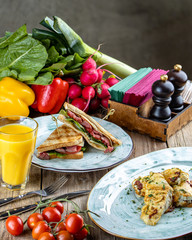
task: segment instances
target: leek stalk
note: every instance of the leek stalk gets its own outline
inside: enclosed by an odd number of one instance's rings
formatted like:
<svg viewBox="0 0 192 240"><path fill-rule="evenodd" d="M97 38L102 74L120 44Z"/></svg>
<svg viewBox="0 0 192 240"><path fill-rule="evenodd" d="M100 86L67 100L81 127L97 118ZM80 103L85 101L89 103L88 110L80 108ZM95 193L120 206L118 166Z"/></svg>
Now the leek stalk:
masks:
<svg viewBox="0 0 192 240"><path fill-rule="evenodd" d="M66 42L66 46L65 47L74 53L76 52L82 57L89 56L95 53L94 55L97 60L97 64L100 66L104 64L110 64L105 66L105 69L107 69L113 73L121 78L124 78L133 73L137 71L137 70L126 64L116 59L98 51L84 43L80 36L66 23L60 18L55 16L54 16L52 21L50 18L46 17L41 23L43 26L54 32L59 35L58 36L59 38L63 38L63 42Z"/></svg>

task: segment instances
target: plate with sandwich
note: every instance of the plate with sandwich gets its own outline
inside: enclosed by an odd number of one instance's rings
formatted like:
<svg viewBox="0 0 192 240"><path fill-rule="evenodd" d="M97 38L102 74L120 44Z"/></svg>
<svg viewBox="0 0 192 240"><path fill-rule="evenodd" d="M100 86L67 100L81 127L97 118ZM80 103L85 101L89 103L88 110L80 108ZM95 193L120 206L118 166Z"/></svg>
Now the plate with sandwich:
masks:
<svg viewBox="0 0 192 240"><path fill-rule="evenodd" d="M64 105L65 109L61 111L61 113L53 116L49 115L36 118L39 125L35 153L32 162L34 166L49 170L63 172L83 172L96 171L98 170L112 167L122 162L128 158L132 151L133 145L131 138L123 129L115 124L99 118L92 117L70 104L66 103Z"/></svg>
<svg viewBox="0 0 192 240"><path fill-rule="evenodd" d="M89 215L93 222L103 230L112 235L118 237L125 239L157 240L168 239L175 239L187 234L192 233L191 225L192 207L192 160L192 147L178 147L176 148L170 148L152 152L150 153L125 162L114 168L101 178L93 188L89 196L86 209L90 210Z"/></svg>

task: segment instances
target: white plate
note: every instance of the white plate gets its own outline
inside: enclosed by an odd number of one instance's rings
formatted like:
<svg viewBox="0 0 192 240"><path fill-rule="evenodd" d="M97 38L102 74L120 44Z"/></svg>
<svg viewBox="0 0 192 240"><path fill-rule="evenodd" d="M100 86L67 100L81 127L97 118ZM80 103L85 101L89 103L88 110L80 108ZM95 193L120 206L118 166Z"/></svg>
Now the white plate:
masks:
<svg viewBox="0 0 192 240"><path fill-rule="evenodd" d="M169 239L178 237L192 232L192 228L191 224L192 220L192 208L177 208L172 212L164 214L156 226L151 226L147 225L140 219L141 209L143 202L143 198L137 198L131 185L132 181L139 176L143 176L148 175L150 171L156 172L160 172L168 168L177 167L189 173L191 180L192 178L192 148L188 147L184 148L174 148L166 149L154 152L148 154L128 161L114 168L103 177L100 180L95 186L90 193L87 205L89 210L99 215L100 217L90 213L89 215L95 224L105 231L115 236L131 239Z"/></svg>
<svg viewBox="0 0 192 240"><path fill-rule="evenodd" d="M98 118L93 118L97 121L107 130L114 136L122 141L122 145L117 147L114 152L105 154L104 152L91 147L92 146L87 146L87 149L82 159L60 159L42 160L36 157L36 149L32 162L32 164L38 167L49 170L63 172L83 172L96 171L102 169L108 168L114 166L127 159L132 151L133 145L132 141L130 137L123 129L116 125L112 123ZM36 146L37 148L47 138L56 127L56 123L52 119L51 115L46 116L35 118L39 125ZM63 124L59 121L58 121L59 126ZM57 117L57 115L54 116Z"/></svg>

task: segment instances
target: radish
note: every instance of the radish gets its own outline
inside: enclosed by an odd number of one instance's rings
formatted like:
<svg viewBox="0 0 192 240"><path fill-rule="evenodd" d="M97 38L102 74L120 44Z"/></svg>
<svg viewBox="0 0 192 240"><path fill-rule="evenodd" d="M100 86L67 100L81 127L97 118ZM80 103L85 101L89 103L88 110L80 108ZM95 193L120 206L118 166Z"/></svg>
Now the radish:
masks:
<svg viewBox="0 0 192 240"><path fill-rule="evenodd" d="M98 98L95 98L91 99L89 106L89 111L94 112L100 107L100 100Z"/></svg>
<svg viewBox="0 0 192 240"><path fill-rule="evenodd" d="M101 87L97 86L96 92L97 90L97 96L101 99L105 98L110 96L110 94L108 90L110 87L107 83L103 83L99 86Z"/></svg>
<svg viewBox="0 0 192 240"><path fill-rule="evenodd" d="M80 77L80 79L81 83L85 86L89 86L93 84L97 81L98 77L98 74L96 69L93 68L86 71L83 71Z"/></svg>
<svg viewBox="0 0 192 240"><path fill-rule="evenodd" d="M68 96L70 99L74 99L80 97L82 93L82 89L79 85L75 84L73 84L69 87Z"/></svg>
<svg viewBox="0 0 192 240"><path fill-rule="evenodd" d="M118 83L120 81L115 78L111 77L110 77L106 79L106 82L110 87Z"/></svg>
<svg viewBox="0 0 192 240"><path fill-rule="evenodd" d="M88 70L92 68L96 69L96 64L95 60L90 57L89 57L82 66L82 68L84 71Z"/></svg>
<svg viewBox="0 0 192 240"><path fill-rule="evenodd" d="M82 94L83 98L87 100L91 99L95 97L95 90L92 86L88 86L86 87L82 90Z"/></svg>
<svg viewBox="0 0 192 240"><path fill-rule="evenodd" d="M107 109L108 107L108 102L110 98L111 97L109 97L101 99L101 103L103 107Z"/></svg>
<svg viewBox="0 0 192 240"><path fill-rule="evenodd" d="M104 73L103 69L97 69L98 77L97 81L98 83L102 81L103 75Z"/></svg>
<svg viewBox="0 0 192 240"><path fill-rule="evenodd" d="M86 113L88 110L88 108L85 109L86 105L87 105L87 101L85 99L81 98L75 98L71 103L72 105L78 108L83 111L83 109Z"/></svg>
<svg viewBox="0 0 192 240"><path fill-rule="evenodd" d="M91 99L95 97L95 90L92 86L88 86L86 87L82 90L82 97L87 100L88 100L86 105L85 108L86 110L89 105Z"/></svg>
<svg viewBox="0 0 192 240"><path fill-rule="evenodd" d="M85 72L86 71L93 68L96 69L97 66L95 61L96 60L92 59L92 55L93 56L99 51L101 44L99 44L97 50L96 51L92 53L93 54L89 56L89 57L82 66L82 68Z"/></svg>

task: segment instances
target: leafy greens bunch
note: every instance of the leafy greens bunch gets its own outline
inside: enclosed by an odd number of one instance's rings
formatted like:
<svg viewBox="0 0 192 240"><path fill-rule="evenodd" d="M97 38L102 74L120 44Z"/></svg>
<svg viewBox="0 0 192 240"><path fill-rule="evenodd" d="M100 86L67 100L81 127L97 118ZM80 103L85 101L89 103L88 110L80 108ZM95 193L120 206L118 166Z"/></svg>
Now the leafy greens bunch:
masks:
<svg viewBox="0 0 192 240"><path fill-rule="evenodd" d="M81 66L90 55L94 53L94 56L97 60L97 64L100 65L107 64L106 68L107 68L115 74L121 77L125 77L136 71L135 69L125 64L98 51L84 43L80 36L76 33L61 19L55 16L54 15L53 20L48 17L45 18L40 24L46 28L45 30L34 28L31 35L27 33L26 24L21 27L14 33L7 32L4 37L0 38L0 79L7 76L15 78L28 84L32 84L45 85L50 84L55 76L67 76L72 75L73 77L80 74L82 70Z"/></svg>

